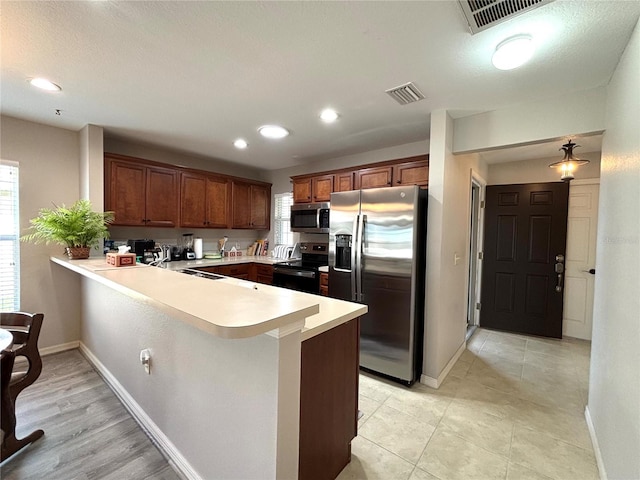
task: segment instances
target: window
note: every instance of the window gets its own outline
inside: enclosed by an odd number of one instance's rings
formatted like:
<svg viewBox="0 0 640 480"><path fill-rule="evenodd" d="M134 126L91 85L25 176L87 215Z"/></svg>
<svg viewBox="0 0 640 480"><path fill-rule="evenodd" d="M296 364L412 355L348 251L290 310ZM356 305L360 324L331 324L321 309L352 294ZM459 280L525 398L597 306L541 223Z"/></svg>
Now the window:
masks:
<svg viewBox="0 0 640 480"><path fill-rule="evenodd" d="M275 233L274 237L275 245L293 245L293 234L290 229L290 212L293 201L293 194L291 193L275 194Z"/></svg>
<svg viewBox="0 0 640 480"><path fill-rule="evenodd" d="M2 161L0 165L0 293L0 311L18 311L20 306L19 230L18 189L18 164L14 162Z"/></svg>

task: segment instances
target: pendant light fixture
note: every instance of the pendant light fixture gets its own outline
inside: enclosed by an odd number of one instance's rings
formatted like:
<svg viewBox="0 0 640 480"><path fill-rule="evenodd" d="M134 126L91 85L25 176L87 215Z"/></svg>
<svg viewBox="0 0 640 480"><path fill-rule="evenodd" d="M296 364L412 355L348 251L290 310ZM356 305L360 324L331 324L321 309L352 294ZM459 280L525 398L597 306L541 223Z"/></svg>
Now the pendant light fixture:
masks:
<svg viewBox="0 0 640 480"><path fill-rule="evenodd" d="M561 173L561 180L568 182L574 179L574 172L577 168L579 166L589 163L589 160L585 160L579 159L573 156L573 149L580 146L570 140L559 149L564 151L564 158L560 161L553 163L548 166L551 168L558 168Z"/></svg>

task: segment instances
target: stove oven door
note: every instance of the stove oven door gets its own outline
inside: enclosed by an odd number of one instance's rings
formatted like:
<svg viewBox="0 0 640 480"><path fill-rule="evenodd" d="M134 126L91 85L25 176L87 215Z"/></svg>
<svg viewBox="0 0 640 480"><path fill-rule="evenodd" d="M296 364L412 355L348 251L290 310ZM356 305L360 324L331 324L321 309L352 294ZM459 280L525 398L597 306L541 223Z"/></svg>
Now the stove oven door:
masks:
<svg viewBox="0 0 640 480"><path fill-rule="evenodd" d="M272 285L299 291L318 294L319 292L319 277L318 272L305 270L284 266L275 266L274 269Z"/></svg>

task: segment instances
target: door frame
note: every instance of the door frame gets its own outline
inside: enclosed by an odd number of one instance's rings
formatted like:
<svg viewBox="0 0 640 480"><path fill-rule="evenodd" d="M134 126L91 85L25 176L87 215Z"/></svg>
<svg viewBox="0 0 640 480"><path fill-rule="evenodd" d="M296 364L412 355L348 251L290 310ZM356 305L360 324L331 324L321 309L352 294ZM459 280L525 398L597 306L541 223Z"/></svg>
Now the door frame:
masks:
<svg viewBox="0 0 640 480"><path fill-rule="evenodd" d="M474 306L480 303L482 271L482 260L481 255L484 250L484 206L487 182L478 172L471 167L469 181L468 214L467 246L468 250L466 265L466 293L465 324L467 324L471 308L473 311L473 322L468 327L468 334L472 333L475 327L480 326L480 311ZM479 194L477 212L474 212L472 203L473 195L472 193L474 188L479 188ZM473 232L471 227L474 213L478 216L475 219L476 232ZM476 244L476 251L472 253L472 239L475 235ZM472 272L471 267L475 261L475 279L472 279ZM470 298L473 294L473 289L475 289L475 299Z"/></svg>

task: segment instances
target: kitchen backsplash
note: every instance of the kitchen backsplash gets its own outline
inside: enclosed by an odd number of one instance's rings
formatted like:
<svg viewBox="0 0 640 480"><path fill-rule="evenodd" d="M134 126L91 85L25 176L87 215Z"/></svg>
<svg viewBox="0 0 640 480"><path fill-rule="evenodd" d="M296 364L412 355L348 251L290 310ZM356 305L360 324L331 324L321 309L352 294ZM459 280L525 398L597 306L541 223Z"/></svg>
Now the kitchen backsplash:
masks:
<svg viewBox="0 0 640 480"><path fill-rule="evenodd" d="M159 228L129 227L109 227L111 241L125 243L129 239L152 239L158 244L179 246L181 243L182 235L188 233L193 234L194 238L199 237L203 239L203 251L209 251L218 252L218 240L226 235L228 239L226 250L230 250L234 245L245 254L247 250L255 241L267 238L269 233L268 231L245 230L203 229Z"/></svg>

